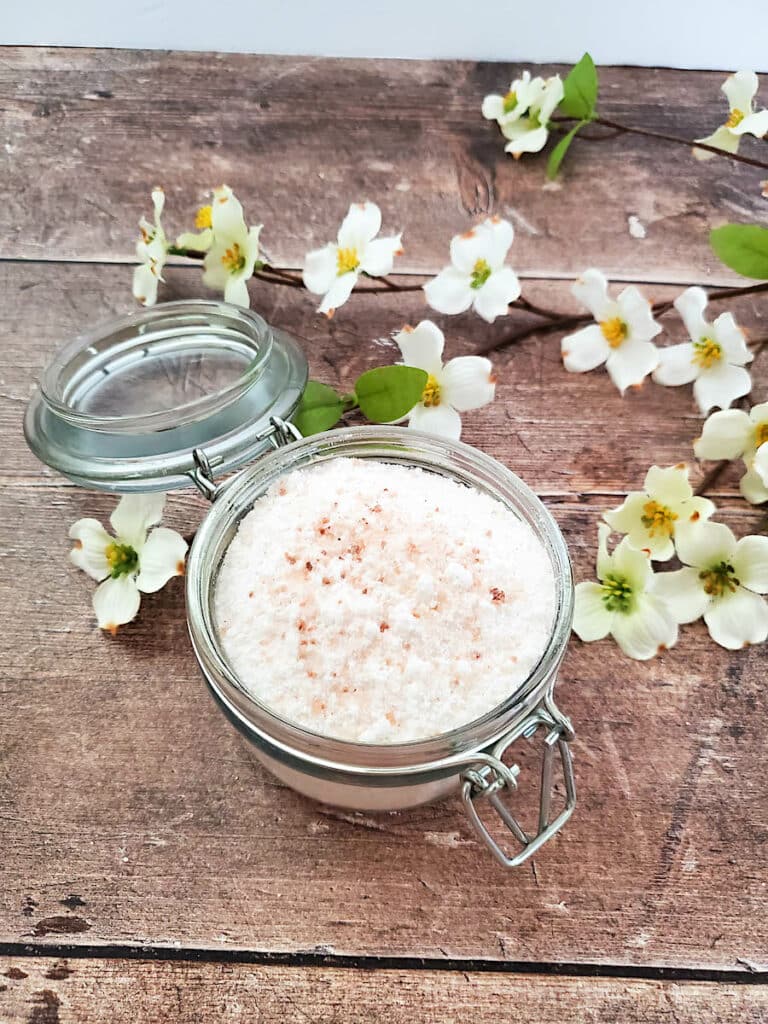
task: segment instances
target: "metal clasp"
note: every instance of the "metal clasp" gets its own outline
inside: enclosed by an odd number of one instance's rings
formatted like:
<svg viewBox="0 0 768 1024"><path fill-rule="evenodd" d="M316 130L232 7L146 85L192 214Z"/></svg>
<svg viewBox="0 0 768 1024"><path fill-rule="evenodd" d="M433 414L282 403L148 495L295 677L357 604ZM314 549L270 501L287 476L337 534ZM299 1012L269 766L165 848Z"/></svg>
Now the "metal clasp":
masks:
<svg viewBox="0 0 768 1024"><path fill-rule="evenodd" d="M489 755L484 757L480 767L470 767L462 772L462 799L469 818L475 830L501 865L507 868L516 867L538 851L543 844L559 831L571 816L576 804L575 780L569 742L574 736L570 720L557 709L550 693L544 700L542 705L520 725L496 744ZM542 756L538 824L536 834L529 835L506 805L503 798L505 789L516 789L520 768L516 765L506 766L502 759L509 747L521 736L530 739L542 727L547 729ZM523 848L510 857L494 839L478 813L477 802L485 797ZM565 805L554 819L550 821L554 759L556 750L560 755L565 791Z"/></svg>
<svg viewBox="0 0 768 1024"><path fill-rule="evenodd" d="M195 466L188 474L194 484L207 500L213 502L239 477L240 473L236 473L220 483L216 483L214 475L214 465L204 448L196 447L192 453ZM254 439L256 443L269 440L276 450L297 440L302 440L303 436L294 424L274 415L270 420L270 427L258 434Z"/></svg>

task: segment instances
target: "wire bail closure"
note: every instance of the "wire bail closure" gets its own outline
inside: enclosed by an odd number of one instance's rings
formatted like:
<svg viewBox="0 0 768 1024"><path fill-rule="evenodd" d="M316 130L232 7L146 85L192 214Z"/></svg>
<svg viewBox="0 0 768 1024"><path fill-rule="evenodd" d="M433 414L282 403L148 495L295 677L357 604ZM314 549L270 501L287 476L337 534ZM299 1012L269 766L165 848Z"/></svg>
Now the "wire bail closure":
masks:
<svg viewBox="0 0 768 1024"><path fill-rule="evenodd" d="M220 483L216 483L212 463L203 447L193 448L193 459L196 466L187 474L197 488L208 501L213 503L241 474L236 473ZM256 435L255 441L269 441L275 449L303 439L303 435L294 424L277 416L271 416L269 429Z"/></svg>
<svg viewBox="0 0 768 1024"><path fill-rule="evenodd" d="M536 710L517 727L498 742L480 765L465 769L462 773L462 799L467 814L473 827L498 862L505 868L517 867L534 854L563 827L572 814L576 804L576 794L572 758L569 743L575 736L569 719L558 710L550 692ZM522 736L530 740L541 727L547 729L542 760L537 834L531 836L523 828L503 800L504 790L516 789L520 769L516 764L508 767L502 760L509 747ZM523 848L514 855L508 855L491 835L477 808L477 802L486 797L507 827ZM554 819L550 821L554 759L556 750L560 754L565 791L565 806Z"/></svg>

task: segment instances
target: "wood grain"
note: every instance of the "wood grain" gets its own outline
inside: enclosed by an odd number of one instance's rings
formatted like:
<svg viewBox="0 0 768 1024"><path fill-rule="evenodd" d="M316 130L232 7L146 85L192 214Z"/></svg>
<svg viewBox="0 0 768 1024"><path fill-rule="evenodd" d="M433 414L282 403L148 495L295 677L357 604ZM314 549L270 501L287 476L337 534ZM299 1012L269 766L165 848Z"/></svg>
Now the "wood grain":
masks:
<svg viewBox="0 0 768 1024"><path fill-rule="evenodd" d="M544 156L514 161L503 152L503 137L479 112L484 94L505 89L522 65L457 62L327 60L310 58L8 47L0 51L0 100L5 125L0 155L6 198L0 257L114 261L132 258L137 218L148 211L150 189L159 182L166 188L168 231L188 225L206 190L225 181L241 195L252 220L264 223L263 243L278 263L299 267L307 250L330 239L350 201L371 198L381 204L387 230L405 230L402 270L432 273L446 262L449 237L490 212L511 218L517 230L512 263L524 274L542 277L574 276L592 264L621 279L711 283L733 279L708 250L707 229L729 220L750 221L762 215L759 181L767 173L719 159L700 165L685 148L634 137L574 145L561 182L546 185ZM708 134L724 120L723 73L690 73L670 70L602 68L600 112L626 122L691 138ZM629 216L637 216L648 232L643 240L629 235ZM765 147L748 138L744 149L759 155Z"/></svg>
<svg viewBox="0 0 768 1024"><path fill-rule="evenodd" d="M172 1020L179 1024L197 1024L204 1019L229 1024L278 1020L287 1024L462 1024L469 1020L482 1024L496 1024L513 1012L516 1019L537 1022L629 1024L668 1020L681 1024L762 1024L768 1014L768 990L743 986L572 978L452 973L448 972L303 968L137 961L94 961L16 958L0 960L0 1018L7 1024L126 1024Z"/></svg>

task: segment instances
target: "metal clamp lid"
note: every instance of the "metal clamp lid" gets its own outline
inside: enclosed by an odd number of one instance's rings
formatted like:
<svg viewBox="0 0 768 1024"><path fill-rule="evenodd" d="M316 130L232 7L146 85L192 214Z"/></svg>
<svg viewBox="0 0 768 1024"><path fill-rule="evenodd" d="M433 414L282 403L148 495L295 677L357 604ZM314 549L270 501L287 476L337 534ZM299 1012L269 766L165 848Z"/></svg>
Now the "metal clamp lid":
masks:
<svg viewBox="0 0 768 1024"><path fill-rule="evenodd" d="M486 755L481 763L462 771L462 799L471 824L498 862L506 868L517 867L534 854L563 827L572 814L576 804L575 780L569 743L574 737L571 722L558 710L550 693L538 708L510 733L495 744L490 755ZM517 765L507 766L502 760L509 747L521 736L530 739L542 726L547 730L542 757L538 821L535 834L529 835L503 800L504 790L516 789L520 770ZM522 848L516 854L508 855L494 838L478 813L477 802L486 797ZM554 757L556 749L560 756L565 791L564 808L550 821L553 786Z"/></svg>

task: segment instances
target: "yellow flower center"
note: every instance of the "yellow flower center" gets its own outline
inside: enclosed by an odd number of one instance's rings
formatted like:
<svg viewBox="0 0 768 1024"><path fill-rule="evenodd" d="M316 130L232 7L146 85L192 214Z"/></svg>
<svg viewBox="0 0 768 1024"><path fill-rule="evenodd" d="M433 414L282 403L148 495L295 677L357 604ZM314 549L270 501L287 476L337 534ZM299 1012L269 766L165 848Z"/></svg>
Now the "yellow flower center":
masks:
<svg viewBox="0 0 768 1024"><path fill-rule="evenodd" d="M511 89L503 98L503 110L504 114L510 113L516 107L518 100L515 92Z"/></svg>
<svg viewBox="0 0 768 1024"><path fill-rule="evenodd" d="M694 354L691 361L707 370L722 359L722 348L714 339L707 337L702 337L699 342L693 342Z"/></svg>
<svg viewBox="0 0 768 1024"><path fill-rule="evenodd" d="M745 114L738 108L732 109L728 118L725 124L725 128L735 128L744 120Z"/></svg>
<svg viewBox="0 0 768 1024"><path fill-rule="evenodd" d="M628 325L617 316L600 322L600 327L603 335L611 348L618 348L626 339L628 335Z"/></svg>
<svg viewBox="0 0 768 1024"><path fill-rule="evenodd" d="M240 245L234 242L231 247L225 250L221 258L221 262L228 271L233 274L242 271L245 266L245 256L242 252Z"/></svg>
<svg viewBox="0 0 768 1024"><path fill-rule="evenodd" d="M652 538L656 533L665 534L670 538L674 533L674 522L678 519L678 515L665 506L654 500L650 500L643 507L643 515L640 519Z"/></svg>
<svg viewBox="0 0 768 1024"><path fill-rule="evenodd" d="M602 585L602 599L608 611L628 612L632 604L632 587L624 577L608 573Z"/></svg>
<svg viewBox="0 0 768 1024"><path fill-rule="evenodd" d="M764 444L768 443L768 421L765 421L756 425L755 432L755 447L758 448Z"/></svg>
<svg viewBox="0 0 768 1024"><path fill-rule="evenodd" d="M212 227L212 209L211 205L203 205L198 210L195 219L195 225L198 230L208 229Z"/></svg>
<svg viewBox="0 0 768 1024"><path fill-rule="evenodd" d="M475 262L471 275L470 287L474 289L479 289L485 284L491 275L492 271L490 266L485 259L481 258Z"/></svg>
<svg viewBox="0 0 768 1024"><path fill-rule="evenodd" d="M434 407L440 405L441 397L441 391L440 386L436 378L430 374L422 394L422 402L425 407Z"/></svg>
<svg viewBox="0 0 768 1024"><path fill-rule="evenodd" d="M351 247L349 248L338 248L337 253L337 276L341 276L358 268L360 264L357 248Z"/></svg>
<svg viewBox="0 0 768 1024"><path fill-rule="evenodd" d="M107 547L105 553L111 577L116 578L134 572L138 567L138 554L132 546L113 541Z"/></svg>
<svg viewBox="0 0 768 1024"><path fill-rule="evenodd" d="M702 570L699 574L699 579L703 581L703 586L706 593L713 597L722 597L727 592L735 592L740 585L740 581L735 575L735 570L731 564L721 561L719 564L708 570Z"/></svg>

